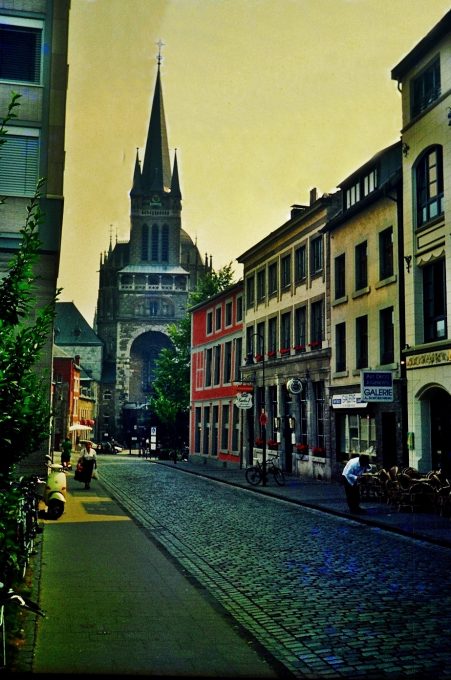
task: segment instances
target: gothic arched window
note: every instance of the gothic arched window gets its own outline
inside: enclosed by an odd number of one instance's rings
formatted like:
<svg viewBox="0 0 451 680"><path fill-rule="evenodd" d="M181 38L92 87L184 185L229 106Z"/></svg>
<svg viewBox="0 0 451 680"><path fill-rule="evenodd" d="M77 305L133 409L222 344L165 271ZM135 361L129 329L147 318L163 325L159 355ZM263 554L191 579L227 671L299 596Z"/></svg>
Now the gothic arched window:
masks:
<svg viewBox="0 0 451 680"><path fill-rule="evenodd" d="M145 223L142 227L141 244L141 259L144 260L148 260L148 252L149 242L148 225L146 224Z"/></svg>
<svg viewBox="0 0 451 680"><path fill-rule="evenodd" d="M159 244L159 228L157 224L153 224L152 229L152 246L151 259L156 261L158 260Z"/></svg>
<svg viewBox="0 0 451 680"><path fill-rule="evenodd" d="M162 230L162 261L168 262L169 258L169 228L167 224L164 224Z"/></svg>

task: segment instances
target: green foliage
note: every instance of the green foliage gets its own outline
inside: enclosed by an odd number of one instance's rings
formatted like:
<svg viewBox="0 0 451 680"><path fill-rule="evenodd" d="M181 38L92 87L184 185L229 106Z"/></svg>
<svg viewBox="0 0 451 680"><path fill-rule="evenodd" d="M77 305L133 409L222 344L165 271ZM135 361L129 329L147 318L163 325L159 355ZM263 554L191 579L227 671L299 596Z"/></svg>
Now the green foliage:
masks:
<svg viewBox="0 0 451 680"><path fill-rule="evenodd" d="M156 362L156 375L152 385L153 394L150 400L150 407L154 414L166 425L174 425L179 415L189 411L190 388L191 330L191 316L188 310L179 323L171 325L168 331L169 336L172 342L172 347L163 349ZM188 308L206 300L210 297L224 290L232 284L233 280L232 264L230 263L217 272L213 271L206 273L200 280L195 290L190 293L188 301Z"/></svg>
<svg viewBox="0 0 451 680"><path fill-rule="evenodd" d="M41 191L45 180L40 180L27 208L25 224L20 230L21 240L19 249L9 264L8 274L0 281L0 476L7 480L11 475L17 462L36 450L49 435L50 423L49 391L44 376L37 373L36 366L42 349L51 335L57 293L48 305L37 310L33 290L35 278L33 267L37 260L40 243L38 234L43 217L40 207ZM14 110L18 103L19 95L13 95L7 114L0 126L0 149L7 141L6 125L11 118L16 117Z"/></svg>

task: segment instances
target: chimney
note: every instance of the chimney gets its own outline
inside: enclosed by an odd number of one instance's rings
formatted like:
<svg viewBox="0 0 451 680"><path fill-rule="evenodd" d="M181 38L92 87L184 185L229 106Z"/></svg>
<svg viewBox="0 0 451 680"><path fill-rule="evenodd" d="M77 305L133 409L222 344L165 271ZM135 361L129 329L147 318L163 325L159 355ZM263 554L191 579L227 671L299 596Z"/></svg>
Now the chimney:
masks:
<svg viewBox="0 0 451 680"><path fill-rule="evenodd" d="M75 363L75 364L79 366L80 364L80 355L75 355L74 359Z"/></svg>
<svg viewBox="0 0 451 680"><path fill-rule="evenodd" d="M316 187L310 190L310 206L311 206L317 201L318 197L318 191Z"/></svg>

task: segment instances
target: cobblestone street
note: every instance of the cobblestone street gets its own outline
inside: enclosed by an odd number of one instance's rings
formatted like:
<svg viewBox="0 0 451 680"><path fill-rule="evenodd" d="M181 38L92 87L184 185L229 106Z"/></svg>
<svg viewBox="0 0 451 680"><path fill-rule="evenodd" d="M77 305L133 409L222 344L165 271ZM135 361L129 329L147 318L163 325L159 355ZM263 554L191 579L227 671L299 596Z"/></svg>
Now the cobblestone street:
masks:
<svg viewBox="0 0 451 680"><path fill-rule="evenodd" d="M99 460L102 481L114 496L147 532L170 553L184 571L210 592L237 621L251 632L267 650L297 677L399 678L404 677L451 678L449 641L451 632L451 599L448 586L451 563L450 549L400 536L350 520L222 484L141 459L104 457Z"/></svg>

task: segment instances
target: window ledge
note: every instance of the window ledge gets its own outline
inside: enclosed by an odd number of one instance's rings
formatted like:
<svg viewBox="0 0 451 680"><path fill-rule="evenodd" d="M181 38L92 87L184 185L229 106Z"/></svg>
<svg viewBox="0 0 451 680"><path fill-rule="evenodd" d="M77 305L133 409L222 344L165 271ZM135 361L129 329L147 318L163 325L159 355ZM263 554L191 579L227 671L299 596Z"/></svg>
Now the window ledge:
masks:
<svg viewBox="0 0 451 680"><path fill-rule="evenodd" d="M340 305L348 302L348 295L343 296L343 297L335 299L332 303L332 307L338 306Z"/></svg>
<svg viewBox="0 0 451 680"><path fill-rule="evenodd" d="M378 282L376 283L375 288L378 289L383 287L397 282L397 275L395 274L391 276L384 279L382 279Z"/></svg>
<svg viewBox="0 0 451 680"><path fill-rule="evenodd" d="M332 378L341 378L348 377L349 375L349 370L345 370L343 371L339 371L335 372L332 374Z"/></svg>
<svg viewBox="0 0 451 680"><path fill-rule="evenodd" d="M352 295L352 299L355 299L362 296L367 295L371 292L371 290L370 286L368 286L361 289L354 291Z"/></svg>

